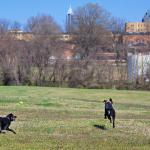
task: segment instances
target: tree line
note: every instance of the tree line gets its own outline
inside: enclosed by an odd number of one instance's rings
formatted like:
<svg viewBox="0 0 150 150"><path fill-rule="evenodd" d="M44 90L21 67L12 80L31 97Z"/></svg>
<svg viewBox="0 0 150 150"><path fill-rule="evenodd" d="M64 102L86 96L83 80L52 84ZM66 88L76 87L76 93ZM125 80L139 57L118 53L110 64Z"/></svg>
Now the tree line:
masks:
<svg viewBox="0 0 150 150"><path fill-rule="evenodd" d="M12 30L18 30L22 29L20 24L16 21L12 23L4 19L0 19L0 81L1 85L28 85L51 86L58 86L81 87L108 87L113 87L115 82L120 83L121 81L126 82L127 78L127 73L126 66L122 66L120 62L122 56L126 56L126 49L122 42L114 37L114 35L122 34L124 31L124 27L125 21L114 17L98 4L89 3L84 6L77 8L74 13L76 17L75 23L73 24L72 29L73 40L66 44L76 45L73 51L74 57L79 56L78 59L74 59L70 61L62 61L61 59L57 59L54 61L50 60L51 56L55 55L59 58L61 56L63 47L65 47L66 42L59 39L57 35L64 33L59 24L55 22L54 18L52 16L43 14L35 16L29 18L23 30L26 32L30 32L34 34L34 38L28 41L24 40L17 40L13 37L11 35L9 31ZM116 62L115 66L107 62L102 63L98 63L91 59L99 52L112 52L116 54ZM116 72L118 73L116 78ZM107 85L104 83L109 83Z"/></svg>

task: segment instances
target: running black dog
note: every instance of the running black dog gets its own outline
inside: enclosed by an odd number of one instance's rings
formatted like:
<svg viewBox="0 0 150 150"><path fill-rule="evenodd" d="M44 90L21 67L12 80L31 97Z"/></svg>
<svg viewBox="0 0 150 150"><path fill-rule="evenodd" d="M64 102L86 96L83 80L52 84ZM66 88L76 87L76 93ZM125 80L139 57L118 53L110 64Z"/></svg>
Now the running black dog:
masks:
<svg viewBox="0 0 150 150"><path fill-rule="evenodd" d="M109 100L105 100L103 101L105 105L105 109L104 118L107 119L107 117L110 121L111 124L112 122L113 120L113 128L115 128L115 119L116 115L115 108L114 110L112 103L113 105L113 102L111 98Z"/></svg>
<svg viewBox="0 0 150 150"><path fill-rule="evenodd" d="M15 116L11 113L9 114L5 117L0 117L0 133L2 133L2 130L5 130L13 132L15 134L17 133L13 130L9 128L10 125L13 120L14 122L17 117Z"/></svg>

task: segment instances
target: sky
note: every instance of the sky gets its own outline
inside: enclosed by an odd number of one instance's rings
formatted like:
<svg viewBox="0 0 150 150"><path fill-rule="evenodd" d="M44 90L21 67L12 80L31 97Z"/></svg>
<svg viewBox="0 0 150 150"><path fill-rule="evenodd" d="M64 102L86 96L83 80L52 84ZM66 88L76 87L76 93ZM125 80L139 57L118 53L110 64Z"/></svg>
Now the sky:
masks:
<svg viewBox="0 0 150 150"><path fill-rule="evenodd" d="M112 14L112 16L118 17L123 19L127 21L128 22L137 22L142 20L142 18L147 10L150 9L150 0L0 0L0 18L3 19L7 19L11 21L17 21L24 25L29 17L34 16L38 14L47 14L52 16L58 24L62 26L62 27L65 26L66 18L66 14L68 10L70 3L71 5L73 10L78 9L76 8L81 7L88 3L97 3L105 9Z"/></svg>

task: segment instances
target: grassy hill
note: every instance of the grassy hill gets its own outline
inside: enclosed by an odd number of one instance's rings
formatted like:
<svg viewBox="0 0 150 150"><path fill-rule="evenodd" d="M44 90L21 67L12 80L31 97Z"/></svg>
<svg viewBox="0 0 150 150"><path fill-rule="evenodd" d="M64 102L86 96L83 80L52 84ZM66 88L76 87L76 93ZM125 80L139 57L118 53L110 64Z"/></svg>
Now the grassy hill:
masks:
<svg viewBox="0 0 150 150"><path fill-rule="evenodd" d="M148 150L150 146L150 92L146 91L128 91L124 90L120 91L116 90L86 89L53 88L45 87L32 87L12 86L8 87L0 86L0 115L4 116L11 112L18 116L17 120L11 124L10 128L14 129L18 133L15 135L9 132L5 134L0 134L0 149L5 150L49 150L53 149L74 150L112 150L110 149L119 150L128 150L132 149L137 150ZM104 119L104 108L102 101L110 97L114 100L114 106L117 112L116 127L114 130L109 122L110 121Z"/></svg>

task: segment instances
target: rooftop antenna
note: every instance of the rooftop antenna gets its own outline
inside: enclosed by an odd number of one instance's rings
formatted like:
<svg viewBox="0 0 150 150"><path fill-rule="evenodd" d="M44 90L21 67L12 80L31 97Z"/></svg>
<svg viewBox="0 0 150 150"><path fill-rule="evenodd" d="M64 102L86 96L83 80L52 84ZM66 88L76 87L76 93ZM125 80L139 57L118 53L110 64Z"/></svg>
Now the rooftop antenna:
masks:
<svg viewBox="0 0 150 150"><path fill-rule="evenodd" d="M69 15L73 15L73 11L71 5L71 0L70 3L69 8L67 14Z"/></svg>
<svg viewBox="0 0 150 150"><path fill-rule="evenodd" d="M66 23L66 30L68 34L71 34L72 30L73 20L73 14L74 16L73 11L71 5L71 0L70 2L69 0L70 4L69 8L67 12Z"/></svg>

